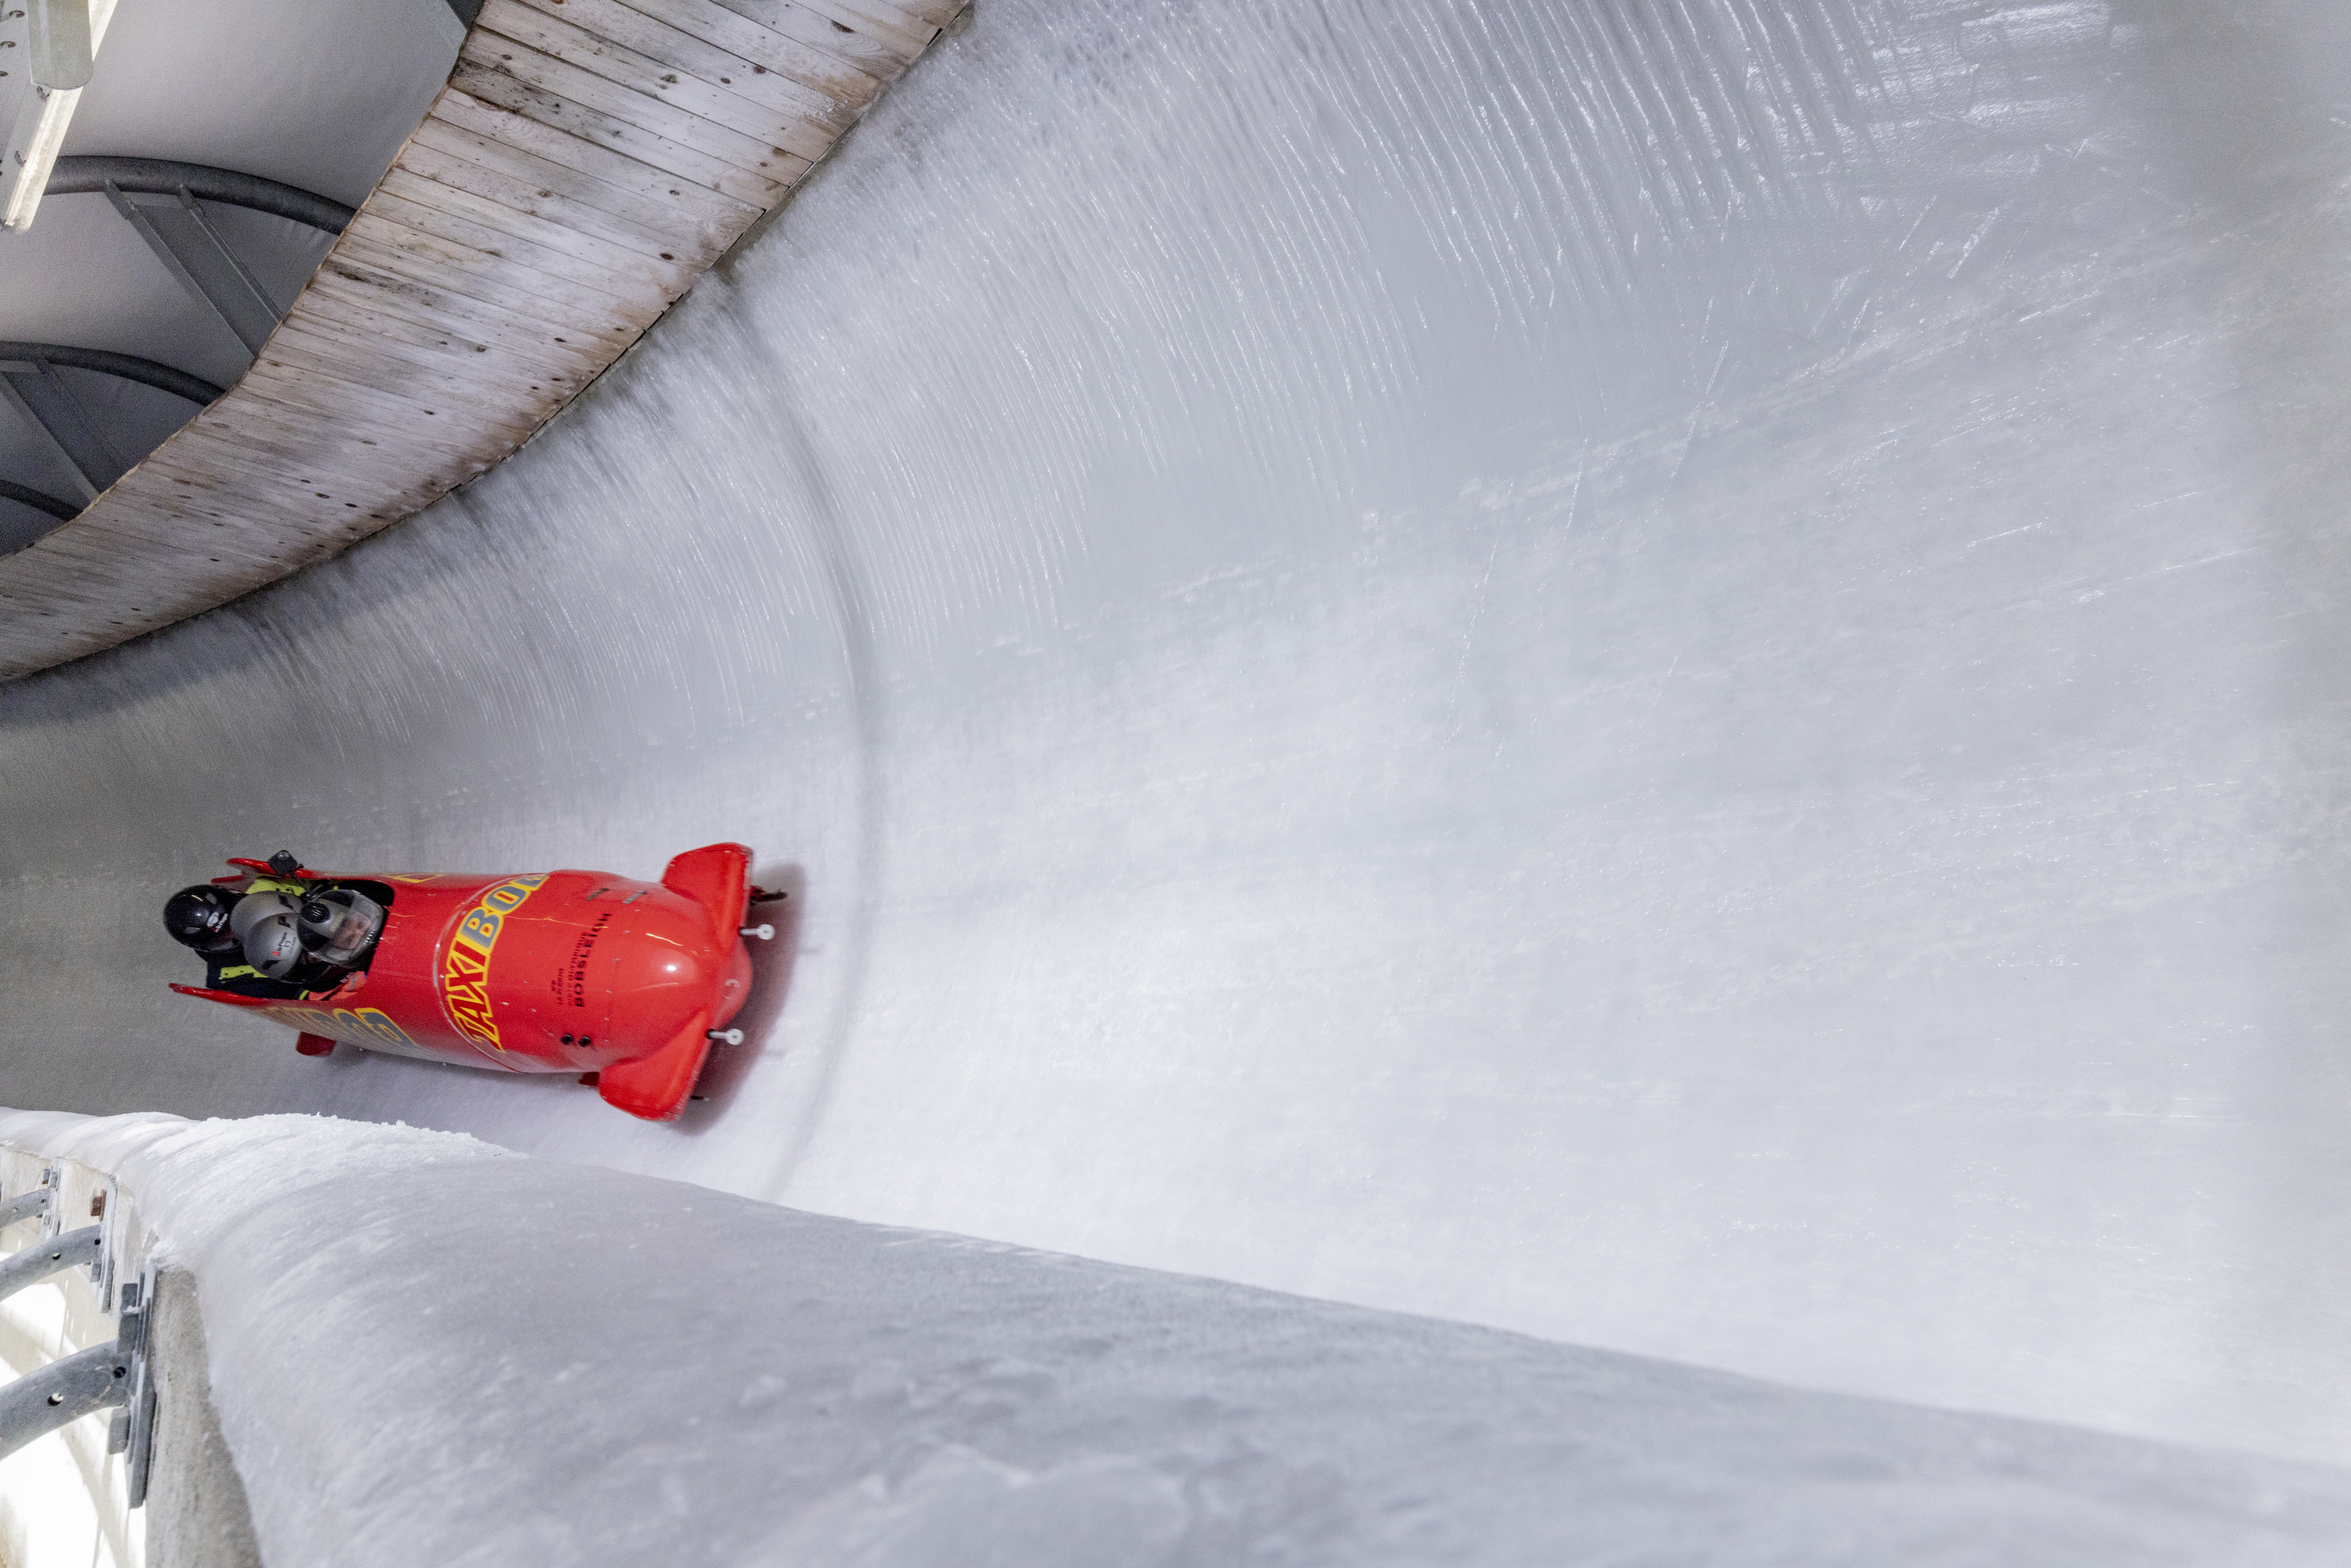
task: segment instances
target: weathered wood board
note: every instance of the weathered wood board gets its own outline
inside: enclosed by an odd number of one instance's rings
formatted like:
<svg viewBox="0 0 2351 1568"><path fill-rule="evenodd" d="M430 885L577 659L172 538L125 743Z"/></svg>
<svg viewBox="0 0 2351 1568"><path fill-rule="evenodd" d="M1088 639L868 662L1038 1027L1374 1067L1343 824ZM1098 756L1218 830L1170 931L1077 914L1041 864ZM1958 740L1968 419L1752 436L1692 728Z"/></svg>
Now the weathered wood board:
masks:
<svg viewBox="0 0 2351 1568"><path fill-rule="evenodd" d="M68 523L0 562L0 681L104 649L242 596L402 519L502 460L611 363L798 179L938 34L961 0L487 0L436 103L243 379Z"/></svg>

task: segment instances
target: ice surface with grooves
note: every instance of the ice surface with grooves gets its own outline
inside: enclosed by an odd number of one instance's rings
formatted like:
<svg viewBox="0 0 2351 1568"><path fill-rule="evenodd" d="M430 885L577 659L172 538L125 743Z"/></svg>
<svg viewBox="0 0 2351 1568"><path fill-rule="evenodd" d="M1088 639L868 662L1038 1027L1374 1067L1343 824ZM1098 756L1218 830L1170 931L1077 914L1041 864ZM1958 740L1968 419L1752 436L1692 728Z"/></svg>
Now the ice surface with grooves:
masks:
<svg viewBox="0 0 2351 1568"><path fill-rule="evenodd" d="M291 1115L209 1122L0 1113L0 1141L116 1177L172 1266L193 1275L221 1428L243 1477L263 1560L328 1566L745 1564L763 1568L1161 1568L1235 1564L1898 1563L1907 1568L2103 1568L2114 1563L2315 1568L2340 1561L2351 1532L2351 1475L2337 1468L2190 1450L2056 1427L1786 1389L1727 1374L978 1241L819 1217L667 1181L517 1157L462 1136Z"/></svg>
<svg viewBox="0 0 2351 1568"><path fill-rule="evenodd" d="M502 470L338 561L141 645L0 691L0 1050L16 1104L215 1113L297 1108L408 1121L850 1217L957 1231L1863 1392L2337 1460L2351 1456L2351 1234L2341 942L2351 785L2344 437L2351 16L2332 3L1502 0L1313 6L982 0L758 240ZM581 1089L353 1056L299 1060L281 1035L162 991L185 967L154 921L161 896L226 855L291 846L322 867L656 871L670 852L745 839L799 907L706 1102L675 1129L627 1124Z"/></svg>

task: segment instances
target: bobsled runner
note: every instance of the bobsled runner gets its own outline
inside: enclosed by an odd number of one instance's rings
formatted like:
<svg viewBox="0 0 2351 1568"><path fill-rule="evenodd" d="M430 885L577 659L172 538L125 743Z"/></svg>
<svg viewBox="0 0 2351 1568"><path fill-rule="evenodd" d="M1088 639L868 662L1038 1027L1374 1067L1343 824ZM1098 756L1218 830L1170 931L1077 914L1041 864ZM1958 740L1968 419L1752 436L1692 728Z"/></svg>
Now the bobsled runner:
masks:
<svg viewBox="0 0 2351 1568"><path fill-rule="evenodd" d="M603 1100L641 1119L669 1120L686 1104L714 1038L741 1039L727 1028L747 997L752 971L744 936L772 936L772 926L745 927L755 890L747 882L752 852L726 842L679 854L654 884L581 869L507 875L314 872L283 851L269 860L231 859L235 873L172 895L164 916L173 936L208 960L205 986L172 985L174 991L245 1010L298 1031L297 1051L324 1056L338 1041L375 1051L507 1072L593 1074Z"/></svg>

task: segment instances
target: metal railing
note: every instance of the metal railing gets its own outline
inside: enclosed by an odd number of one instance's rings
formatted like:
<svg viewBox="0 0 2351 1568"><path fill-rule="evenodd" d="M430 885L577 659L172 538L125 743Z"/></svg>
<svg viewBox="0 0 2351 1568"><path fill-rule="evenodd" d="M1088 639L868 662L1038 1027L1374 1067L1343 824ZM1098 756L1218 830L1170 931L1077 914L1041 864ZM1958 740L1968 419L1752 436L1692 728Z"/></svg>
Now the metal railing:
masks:
<svg viewBox="0 0 2351 1568"><path fill-rule="evenodd" d="M0 1260L0 1301L73 1269L87 1268L103 1309L111 1310L118 1328L113 1342L90 1346L0 1385L0 1460L83 1417L110 1409L116 1412L109 1429L107 1453L125 1455L129 1507L143 1506L151 1470L156 1397L147 1353L153 1293L152 1271L118 1283L106 1225L98 1223L63 1231L57 1170L45 1171L41 1185L0 1203L0 1230L37 1219L43 1224L40 1241ZM103 1219L105 1193L92 1200L92 1219Z"/></svg>

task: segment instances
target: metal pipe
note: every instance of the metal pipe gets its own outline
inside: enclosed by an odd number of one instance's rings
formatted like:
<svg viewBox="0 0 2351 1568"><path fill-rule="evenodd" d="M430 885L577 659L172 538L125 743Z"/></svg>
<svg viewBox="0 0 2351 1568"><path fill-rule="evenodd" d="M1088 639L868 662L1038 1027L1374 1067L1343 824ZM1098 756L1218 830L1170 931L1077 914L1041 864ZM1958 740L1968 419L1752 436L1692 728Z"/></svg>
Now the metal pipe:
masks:
<svg viewBox="0 0 2351 1568"><path fill-rule="evenodd" d="M54 1189L42 1186L0 1204L0 1230L23 1220L47 1213ZM63 510L66 517L72 516L72 508L40 493L0 480L0 496L21 501L45 511Z"/></svg>
<svg viewBox="0 0 2351 1568"><path fill-rule="evenodd" d="M69 1269L99 1262L103 1255L103 1227L94 1225L47 1239L0 1261L0 1300Z"/></svg>
<svg viewBox="0 0 2351 1568"><path fill-rule="evenodd" d="M61 521L71 521L81 509L73 503L61 500L42 491L0 478L0 500L12 501L47 514Z"/></svg>
<svg viewBox="0 0 2351 1568"><path fill-rule="evenodd" d="M12 1453L35 1439L96 1411L123 1404L129 1396L135 1361L131 1352L119 1344L102 1344L56 1361L0 1387L0 1458Z"/></svg>
<svg viewBox="0 0 2351 1568"><path fill-rule="evenodd" d="M0 362L39 363L98 372L146 384L200 405L207 405L222 395L222 388L173 367L122 353L52 344L0 340Z"/></svg>
<svg viewBox="0 0 2351 1568"><path fill-rule="evenodd" d="M171 196L184 189L194 198L268 212L339 236L355 214L354 209L316 194L266 178L210 166L144 157L80 155L58 157L44 194L103 193L110 181L120 191Z"/></svg>

